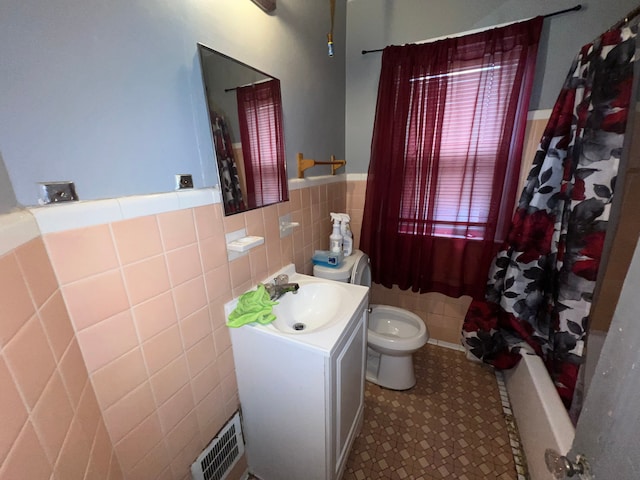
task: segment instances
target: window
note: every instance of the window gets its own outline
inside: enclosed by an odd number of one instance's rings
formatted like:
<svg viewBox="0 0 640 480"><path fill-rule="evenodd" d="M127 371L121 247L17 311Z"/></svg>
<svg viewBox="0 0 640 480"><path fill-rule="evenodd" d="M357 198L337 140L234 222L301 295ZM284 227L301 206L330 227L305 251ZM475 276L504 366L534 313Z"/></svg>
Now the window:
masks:
<svg viewBox="0 0 640 480"><path fill-rule="evenodd" d="M422 180L417 170L408 170L402 194L399 232L407 234L426 235L475 239L483 239L492 206L493 188L507 107L504 97L510 95L517 71L518 63L508 62L498 65L478 66L476 61L445 74L431 75L411 78L412 90L410 99L409 116L418 111L425 115L430 111L420 104L429 100L423 95L427 88L425 82L446 82L446 98L443 109L439 113L442 117L440 128L439 160L429 172L426 179ZM407 133L407 164L420 165L419 148L410 148L421 141L421 127L428 124L427 117L411 123Z"/></svg>
<svg viewBox="0 0 640 480"><path fill-rule="evenodd" d="M240 129L247 182L247 201L249 208L277 203L287 196L283 191L286 187L286 176L284 166L284 150L282 130L282 122L280 88L278 80L271 80L239 89L237 91Z"/></svg>

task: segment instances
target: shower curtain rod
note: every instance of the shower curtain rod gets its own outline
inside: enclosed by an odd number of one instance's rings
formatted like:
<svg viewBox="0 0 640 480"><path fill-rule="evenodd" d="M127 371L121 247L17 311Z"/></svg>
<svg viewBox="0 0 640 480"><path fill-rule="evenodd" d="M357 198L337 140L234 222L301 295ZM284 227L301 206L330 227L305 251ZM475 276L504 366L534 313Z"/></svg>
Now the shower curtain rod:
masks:
<svg viewBox="0 0 640 480"><path fill-rule="evenodd" d="M265 79L243 85L238 86L230 88L226 88L225 87L224 92L236 91L238 89L246 87L258 85L269 81L273 79L271 78L265 78Z"/></svg>
<svg viewBox="0 0 640 480"><path fill-rule="evenodd" d="M619 28L621 27L639 15L640 15L640 7L637 7L626 15L625 17L621 19L615 24L611 27L610 27L608 31L614 30Z"/></svg>
<svg viewBox="0 0 640 480"><path fill-rule="evenodd" d="M569 12L581 10L582 8L582 4L579 4L573 7L561 10L544 15L543 14L543 18L547 18ZM380 48L382 49L364 50L361 51L362 55L365 55L369 53L380 52L384 50L384 48ZM495 27L489 27L486 29L493 28ZM420 43L427 43L425 42L417 42ZM510 22L515 24L517 22Z"/></svg>

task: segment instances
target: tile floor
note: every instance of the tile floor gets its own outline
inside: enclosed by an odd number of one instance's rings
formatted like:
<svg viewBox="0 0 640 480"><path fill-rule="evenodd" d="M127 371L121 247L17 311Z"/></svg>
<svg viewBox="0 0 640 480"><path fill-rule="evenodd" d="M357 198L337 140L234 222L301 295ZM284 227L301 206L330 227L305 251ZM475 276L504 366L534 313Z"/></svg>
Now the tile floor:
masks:
<svg viewBox="0 0 640 480"><path fill-rule="evenodd" d="M366 381L364 424L355 442L348 460L343 480L404 479L419 480L451 479L464 480L513 480L526 477L517 475L509 434L514 435L513 428L505 418L501 396L493 370L467 360L463 352L429 344L414 355L417 384L410 390L402 392L387 390Z"/></svg>

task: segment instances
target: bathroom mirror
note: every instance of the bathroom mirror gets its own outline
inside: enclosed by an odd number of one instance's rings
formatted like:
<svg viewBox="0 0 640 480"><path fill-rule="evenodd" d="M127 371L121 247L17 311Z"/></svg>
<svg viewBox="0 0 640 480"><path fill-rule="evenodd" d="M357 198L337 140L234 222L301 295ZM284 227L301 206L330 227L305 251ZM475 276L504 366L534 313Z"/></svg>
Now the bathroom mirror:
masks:
<svg viewBox="0 0 640 480"><path fill-rule="evenodd" d="M218 170L225 215L230 215L288 200L288 193L280 85L278 79L198 43L198 48L211 134Z"/></svg>

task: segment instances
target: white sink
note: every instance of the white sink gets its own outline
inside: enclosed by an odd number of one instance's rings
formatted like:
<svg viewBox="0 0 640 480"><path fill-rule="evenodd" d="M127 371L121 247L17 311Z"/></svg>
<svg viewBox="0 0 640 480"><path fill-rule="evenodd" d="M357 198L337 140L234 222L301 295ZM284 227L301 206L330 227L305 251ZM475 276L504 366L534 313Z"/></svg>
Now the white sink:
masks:
<svg viewBox="0 0 640 480"><path fill-rule="evenodd" d="M271 324L281 332L291 334L306 334L331 325L340 318L345 306L347 291L341 284L333 282L299 282L300 288L296 293L288 292L278 299L278 305L273 306L273 312L277 318Z"/></svg>
<svg viewBox="0 0 640 480"><path fill-rule="evenodd" d="M280 275L288 275L288 283L297 283L300 287L297 293L288 292L277 299L278 305L273 306L272 311L277 319L266 325L255 323L239 328L232 328L232 333L249 329L254 329L262 335L275 336L286 342L291 342L328 353L334 349L344 330L356 311L367 301L368 291L367 287L334 281L297 273L294 265L290 264L266 278L261 282L267 284ZM237 298L225 304L225 313L227 317L237 306Z"/></svg>

